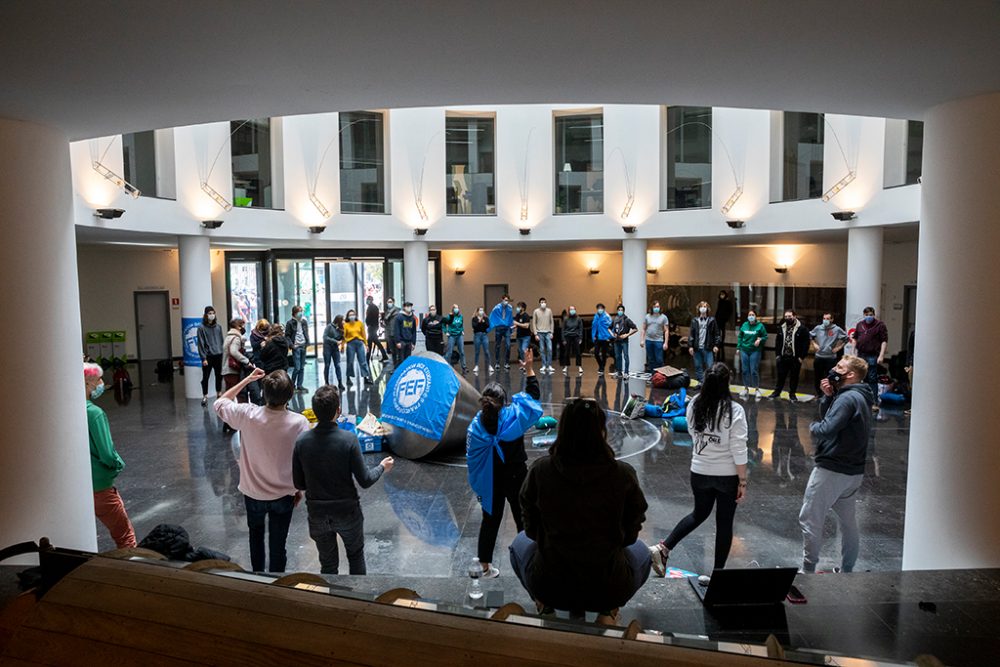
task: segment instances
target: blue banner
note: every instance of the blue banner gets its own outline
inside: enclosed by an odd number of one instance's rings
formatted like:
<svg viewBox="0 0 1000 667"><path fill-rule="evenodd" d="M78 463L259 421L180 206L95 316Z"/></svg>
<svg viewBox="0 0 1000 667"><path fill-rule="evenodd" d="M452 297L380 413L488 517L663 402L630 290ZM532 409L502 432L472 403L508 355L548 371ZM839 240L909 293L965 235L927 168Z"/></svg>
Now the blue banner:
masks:
<svg viewBox="0 0 1000 667"><path fill-rule="evenodd" d="M200 367L202 364L197 345L197 331L202 322L202 317L184 317L182 320L183 344L183 361L185 366L189 366Z"/></svg>
<svg viewBox="0 0 1000 667"><path fill-rule="evenodd" d="M386 387L381 408L381 420L396 427L405 429L432 440L441 440L460 385L459 380L450 366L443 362L420 356L411 356L394 372Z"/></svg>

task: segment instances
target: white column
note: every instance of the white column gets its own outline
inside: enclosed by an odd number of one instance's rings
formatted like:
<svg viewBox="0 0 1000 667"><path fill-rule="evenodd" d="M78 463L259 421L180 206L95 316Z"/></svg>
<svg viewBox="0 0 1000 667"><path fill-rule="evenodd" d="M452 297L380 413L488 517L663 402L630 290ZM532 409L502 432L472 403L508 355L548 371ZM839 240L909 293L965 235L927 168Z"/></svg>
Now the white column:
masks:
<svg viewBox="0 0 1000 667"><path fill-rule="evenodd" d="M0 367L0 381L7 390L0 404L0 419L4 432L0 444L0 540L3 546L47 536L57 546L89 550L97 549L82 361L83 353L69 149L68 138L50 128L19 121L0 119L0 154L8 168L0 182L0 199L3 203L3 242L0 246L0 281L3 285L3 309L9 318L27 322L28 347L7 355Z"/></svg>
<svg viewBox="0 0 1000 667"><path fill-rule="evenodd" d="M881 319L882 264L883 246L883 229L879 227L853 227L849 229L848 244L848 258L846 282L846 312L845 329L850 329L861 319L864 307L873 306L877 314Z"/></svg>
<svg viewBox="0 0 1000 667"><path fill-rule="evenodd" d="M996 250L1000 245L1000 191L995 180L1000 168L1000 92L939 105L925 116L919 247L913 406L908 461L903 561L903 569L1000 568L1000 485L996 476L1000 466L1000 412L993 383L1000 375L1000 357L989 343L1000 329L1000 310L987 304L1000 283L1000 265ZM940 328L975 321L972 343L961 343Z"/></svg>
<svg viewBox="0 0 1000 667"><path fill-rule="evenodd" d="M622 299L628 316L639 326L643 326L642 319L646 311L647 275L646 271L647 261L646 255L647 241L638 239L625 239L622 244ZM639 335L635 334L630 340L629 350L630 354L630 372L640 372L645 366L645 350L639 346ZM610 309L614 308L614 304L609 304Z"/></svg>
<svg viewBox="0 0 1000 667"><path fill-rule="evenodd" d="M428 258L428 244L424 241L409 241L404 244L403 268L404 272L404 300L412 302L415 314L422 315L426 313L429 303ZM423 346L423 336L418 329L417 340L419 345Z"/></svg>
<svg viewBox="0 0 1000 667"><path fill-rule="evenodd" d="M185 396L189 399L199 399L203 396L200 383L202 372L194 337L204 314L204 307L212 305L217 309L217 320L220 326L224 326L227 319L225 304L212 304L210 241L207 236L178 236L178 242L183 342L185 371ZM215 394L215 381L214 376L210 379L208 391L210 397Z"/></svg>

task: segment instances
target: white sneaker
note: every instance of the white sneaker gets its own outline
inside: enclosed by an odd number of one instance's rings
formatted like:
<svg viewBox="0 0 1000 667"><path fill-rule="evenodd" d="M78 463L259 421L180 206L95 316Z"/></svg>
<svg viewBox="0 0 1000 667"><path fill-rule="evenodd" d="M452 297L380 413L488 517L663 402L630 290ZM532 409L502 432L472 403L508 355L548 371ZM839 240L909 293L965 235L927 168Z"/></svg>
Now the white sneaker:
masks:
<svg viewBox="0 0 1000 667"><path fill-rule="evenodd" d="M578 367L578 375L582 375L584 374L584 370L582 367Z"/></svg>
<svg viewBox="0 0 1000 667"><path fill-rule="evenodd" d="M488 570L484 570L480 578L488 579L497 578L500 574L499 569L491 564Z"/></svg>
<svg viewBox="0 0 1000 667"><path fill-rule="evenodd" d="M495 372L493 367L491 366L487 367L489 368L488 374L491 375L495 374L493 373Z"/></svg>
<svg viewBox="0 0 1000 667"><path fill-rule="evenodd" d="M568 376L568 367L564 366L562 369L562 372L563 374Z"/></svg>
<svg viewBox="0 0 1000 667"><path fill-rule="evenodd" d="M749 394L748 390L744 388L739 394L740 399L747 399L749 395Z"/></svg>
<svg viewBox="0 0 1000 667"><path fill-rule="evenodd" d="M478 365L474 366L472 373L477 374L479 373L479 369Z"/></svg>
<svg viewBox="0 0 1000 667"><path fill-rule="evenodd" d="M548 372L552 375L555 371L554 367L550 365L548 367Z"/></svg>

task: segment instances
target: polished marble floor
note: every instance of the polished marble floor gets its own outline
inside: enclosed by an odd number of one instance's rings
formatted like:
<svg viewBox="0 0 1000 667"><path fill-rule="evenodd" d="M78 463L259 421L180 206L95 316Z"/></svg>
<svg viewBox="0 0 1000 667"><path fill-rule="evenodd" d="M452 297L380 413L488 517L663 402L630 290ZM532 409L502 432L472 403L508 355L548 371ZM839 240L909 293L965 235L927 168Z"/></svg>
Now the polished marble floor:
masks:
<svg viewBox="0 0 1000 667"><path fill-rule="evenodd" d="M249 564L246 523L232 439L224 434L212 410L183 397L183 379L159 386L149 369L141 378L136 367L131 372L137 387L127 404L119 405L109 391L99 402L109 415L113 437L127 465L117 482L140 539L159 523L178 523L188 529L194 546L207 546L226 552L247 568ZM361 492L365 521L367 566L370 574L417 576L462 575L474 555L481 514L462 467L446 462L415 462L397 459L397 466L372 488ZM728 565L798 566L802 554L797 515L811 466L808 426L815 414L816 404L763 400L746 402L751 431L752 459L748 499L737 511L734 546ZM862 539L858 571L899 571L901 564L909 421L900 410L884 409L876 424L858 510ZM636 469L650 508L640 538L652 543L662 538L692 507L689 481L690 437L667 430L658 420L648 420L649 431L660 436L654 445L629 451L627 461ZM586 359L583 377L541 376L542 402L558 406L566 396L595 395L612 410L619 410L630 393L646 393L652 402L663 402L667 392L649 389L642 380L598 379L592 359ZM680 544L671 557L671 566L702 573L711 569L714 528L711 519ZM305 506L295 512L288 541L289 571L318 571L320 563L307 531ZM370 388L355 386L346 392L345 413L378 412L385 375ZM838 564L839 537L835 517L828 518L821 570ZM504 520L496 559L506 574L506 546L515 535L514 524L509 515ZM521 372L499 373L495 378L518 391L523 383ZM313 359L308 362L306 386L314 389L320 377ZM773 364L762 364L762 386L773 385ZM100 549L114 548L105 530L98 527ZM292 409L308 408L310 393L295 397ZM491 379L469 373L468 380L479 389ZM810 373L804 370L799 392L812 388ZM373 464L382 455L367 454Z"/></svg>

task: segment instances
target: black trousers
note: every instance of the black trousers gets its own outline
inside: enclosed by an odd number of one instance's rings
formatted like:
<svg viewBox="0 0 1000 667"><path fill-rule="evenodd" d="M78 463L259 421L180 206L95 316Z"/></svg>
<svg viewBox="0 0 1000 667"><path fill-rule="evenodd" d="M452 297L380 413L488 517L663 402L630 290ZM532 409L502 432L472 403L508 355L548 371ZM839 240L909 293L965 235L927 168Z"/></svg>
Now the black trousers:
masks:
<svg viewBox="0 0 1000 667"><path fill-rule="evenodd" d="M425 345L427 350L438 354L442 356L444 355L444 343L441 334L437 335L425 336Z"/></svg>
<svg viewBox="0 0 1000 667"><path fill-rule="evenodd" d="M826 378L830 371L837 363L837 358L828 358L814 357L814 386L817 398L821 395L820 383L822 379Z"/></svg>
<svg viewBox="0 0 1000 667"><path fill-rule="evenodd" d="M565 365L569 365L570 359L575 358L577 367L582 367L582 342L580 338L565 338L563 344L566 350L565 357Z"/></svg>
<svg viewBox="0 0 1000 667"><path fill-rule="evenodd" d="M594 340L594 352L595 360L597 361L598 369L602 372L604 371L607 360L610 355L610 341L606 340Z"/></svg>
<svg viewBox="0 0 1000 667"><path fill-rule="evenodd" d="M376 348L380 351L383 362L388 356L385 349L382 344L377 335L378 327L376 326L367 325L367 344L367 359L370 363L373 352Z"/></svg>
<svg viewBox="0 0 1000 667"><path fill-rule="evenodd" d="M788 382L790 395L794 395L797 391L800 371L802 363L798 357L779 356L777 360L777 385L775 390L775 394L779 393L785 388L786 379Z"/></svg>
<svg viewBox="0 0 1000 667"><path fill-rule="evenodd" d="M714 505L716 509L716 527L714 565L716 569L724 568L731 548L733 533L733 526L737 505L736 501L739 479L737 475L727 476L710 476L691 472L691 483L695 504L693 512L681 519L664 542L668 549L672 549L690 533L704 522L710 515Z"/></svg>
<svg viewBox="0 0 1000 667"><path fill-rule="evenodd" d="M222 354L210 355L206 356L207 365L202 365L202 373L201 384L203 396L207 396L209 377L210 373L214 371L215 375L215 386L217 394L221 394L222 382Z"/></svg>
<svg viewBox="0 0 1000 667"><path fill-rule="evenodd" d="M498 534L503 518L505 503L510 505L518 534L523 530L523 522L519 494L527 473L526 465L521 463L510 466L500 464L494 459L493 499L491 514L483 510L481 526L478 539L478 557L481 563L492 563Z"/></svg>

